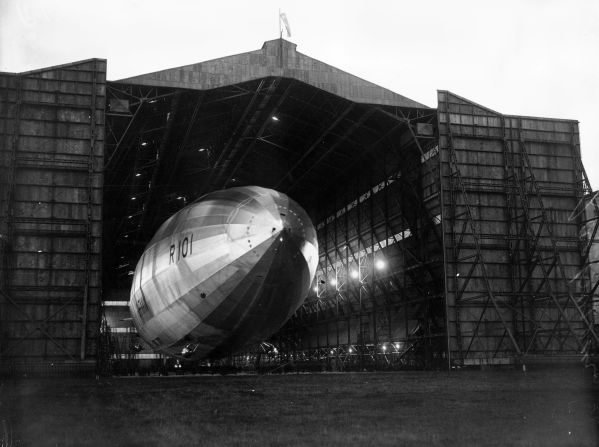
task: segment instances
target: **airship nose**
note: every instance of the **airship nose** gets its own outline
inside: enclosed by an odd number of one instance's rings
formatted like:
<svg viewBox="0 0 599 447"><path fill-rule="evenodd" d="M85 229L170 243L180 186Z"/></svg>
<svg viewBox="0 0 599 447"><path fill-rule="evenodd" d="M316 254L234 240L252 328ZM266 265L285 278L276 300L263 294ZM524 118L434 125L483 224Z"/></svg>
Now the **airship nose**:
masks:
<svg viewBox="0 0 599 447"><path fill-rule="evenodd" d="M307 214L298 204L283 193L259 187L241 187L210 193L174 216L161 227L139 262L132 289L132 316L140 334L159 351L189 357L217 356L236 351L246 344L262 340L281 327L301 303L307 293L318 263L318 249L315 231Z"/></svg>
<svg viewBox="0 0 599 447"><path fill-rule="evenodd" d="M278 209L282 227L279 240L282 242L287 241L293 243L304 257L309 269L311 275L313 276L315 272L317 263L317 250L316 233L309 217L302 207L290 198L286 197L286 200L278 205Z"/></svg>

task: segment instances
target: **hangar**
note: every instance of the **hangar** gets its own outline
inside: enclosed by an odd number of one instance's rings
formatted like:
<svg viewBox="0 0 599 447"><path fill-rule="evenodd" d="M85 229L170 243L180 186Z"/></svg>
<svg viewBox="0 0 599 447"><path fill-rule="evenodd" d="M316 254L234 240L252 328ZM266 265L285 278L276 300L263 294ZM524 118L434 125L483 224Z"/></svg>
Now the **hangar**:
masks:
<svg viewBox="0 0 599 447"><path fill-rule="evenodd" d="M0 369L2 373L72 374L107 370L111 359L151 357L137 343L126 312L132 271L146 244L164 219L205 193L233 186L256 185L277 189L295 199L310 215L318 231L320 262L312 292L287 325L268 342L278 361L319 361L340 368L444 368L590 359L599 342L597 309L596 238L599 209L582 165L577 121L504 115L447 91L439 91L436 108L428 107L298 52L294 43L276 38L255 51L115 81L106 81L106 60L94 59L22 73L0 73L1 170L0 235Z"/></svg>

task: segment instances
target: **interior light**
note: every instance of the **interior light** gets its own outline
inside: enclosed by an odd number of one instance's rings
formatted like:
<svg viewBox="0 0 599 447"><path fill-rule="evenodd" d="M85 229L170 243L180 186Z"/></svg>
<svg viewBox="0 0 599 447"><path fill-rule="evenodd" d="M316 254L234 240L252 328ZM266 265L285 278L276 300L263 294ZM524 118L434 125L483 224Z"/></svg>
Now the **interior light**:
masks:
<svg viewBox="0 0 599 447"><path fill-rule="evenodd" d="M148 143L144 141L144 142L141 143L141 146L144 147L148 145Z"/></svg>
<svg viewBox="0 0 599 447"><path fill-rule="evenodd" d="M348 351L350 353L354 352L352 351L354 350L350 347Z"/></svg>
<svg viewBox="0 0 599 447"><path fill-rule="evenodd" d="M38 250L38 253L42 253L42 250Z"/></svg>
<svg viewBox="0 0 599 447"><path fill-rule="evenodd" d="M200 148L199 147L198 152L203 152L207 149L203 148Z"/></svg>
<svg viewBox="0 0 599 447"><path fill-rule="evenodd" d="M387 348L384 344L382 347L383 352L384 350L385 352Z"/></svg>
<svg viewBox="0 0 599 447"><path fill-rule="evenodd" d="M330 283L332 286L336 286L337 285L337 281L336 279L332 279L330 282Z"/></svg>
<svg viewBox="0 0 599 447"><path fill-rule="evenodd" d="M128 218L130 219L134 216L131 215L129 215Z"/></svg>
<svg viewBox="0 0 599 447"><path fill-rule="evenodd" d="M273 115L272 118L273 121L279 121L279 118L278 117Z"/></svg>
<svg viewBox="0 0 599 447"><path fill-rule="evenodd" d="M359 274L357 270L352 270L350 274L352 278L357 279L359 276Z"/></svg>
<svg viewBox="0 0 599 447"><path fill-rule="evenodd" d="M136 200L136 197L132 196L134 197L131 197L131 200Z"/></svg>
<svg viewBox="0 0 599 447"><path fill-rule="evenodd" d="M137 177L141 176L141 173L136 173L135 176Z"/></svg>
<svg viewBox="0 0 599 447"><path fill-rule="evenodd" d="M182 196L178 196L177 199L177 200L181 200L184 198Z"/></svg>
<svg viewBox="0 0 599 447"><path fill-rule="evenodd" d="M376 261L375 266L378 270L381 270L385 268L386 266L386 265L385 261L379 259L379 260Z"/></svg>

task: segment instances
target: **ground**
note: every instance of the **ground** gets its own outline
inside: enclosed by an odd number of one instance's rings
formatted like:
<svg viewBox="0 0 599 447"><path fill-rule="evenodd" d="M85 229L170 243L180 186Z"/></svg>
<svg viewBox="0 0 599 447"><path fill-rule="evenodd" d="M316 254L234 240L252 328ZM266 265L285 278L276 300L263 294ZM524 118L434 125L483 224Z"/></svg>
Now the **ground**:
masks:
<svg viewBox="0 0 599 447"><path fill-rule="evenodd" d="M599 385L593 383L592 372L581 368L517 371L392 372L378 373L331 373L275 375L128 377L95 380L77 379L37 379L3 380L0 390L0 446L279 446L348 446L352 445L385 446L598 446L599 442Z"/></svg>

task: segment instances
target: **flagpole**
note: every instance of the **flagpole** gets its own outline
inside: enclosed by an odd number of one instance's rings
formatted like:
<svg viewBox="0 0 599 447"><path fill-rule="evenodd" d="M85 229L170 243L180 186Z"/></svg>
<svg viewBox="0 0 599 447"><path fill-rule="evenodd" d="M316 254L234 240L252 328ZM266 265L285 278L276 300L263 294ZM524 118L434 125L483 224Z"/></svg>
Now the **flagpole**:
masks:
<svg viewBox="0 0 599 447"><path fill-rule="evenodd" d="M279 7L279 29L280 33L279 48L279 55L280 59L279 60L280 66L282 69L283 65L283 51L282 32L282 26L281 11Z"/></svg>

